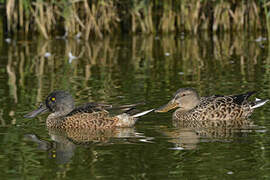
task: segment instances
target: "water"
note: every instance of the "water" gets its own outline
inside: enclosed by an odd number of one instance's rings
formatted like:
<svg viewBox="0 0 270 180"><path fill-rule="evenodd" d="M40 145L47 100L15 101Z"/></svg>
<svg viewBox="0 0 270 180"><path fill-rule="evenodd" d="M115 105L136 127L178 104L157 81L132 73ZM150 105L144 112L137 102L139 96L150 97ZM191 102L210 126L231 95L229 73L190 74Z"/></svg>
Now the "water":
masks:
<svg viewBox="0 0 270 180"><path fill-rule="evenodd" d="M270 140L269 136L270 122L269 104L256 110L251 118L258 127L255 129L202 136L188 129L178 129L173 127L171 121L172 113L157 114L151 113L141 118L133 129L119 129L113 132L106 132L103 138L93 137L90 132L81 132L79 138L73 133L64 135L60 133L50 132L44 127L47 114L34 119L24 119L23 115L32 110L52 91L56 89L64 89L70 91L75 98L77 104L91 101L115 104L127 104L141 102L146 104L138 107L140 111L161 106L167 102L179 87L195 87L201 95L222 94L235 94L253 90L257 91L256 97L263 98L269 98L270 92L269 82L270 78L270 52L266 41L256 42L257 38L264 35L258 34L247 35L239 34L227 34L212 37L205 35L195 37L181 34L166 36L119 36L86 42L72 39L64 40L59 39L47 41L33 37L31 41L21 40L13 40L9 43L4 41L0 45L0 148L0 171L1 179L121 179L270 179ZM78 58L69 59L69 52Z"/></svg>

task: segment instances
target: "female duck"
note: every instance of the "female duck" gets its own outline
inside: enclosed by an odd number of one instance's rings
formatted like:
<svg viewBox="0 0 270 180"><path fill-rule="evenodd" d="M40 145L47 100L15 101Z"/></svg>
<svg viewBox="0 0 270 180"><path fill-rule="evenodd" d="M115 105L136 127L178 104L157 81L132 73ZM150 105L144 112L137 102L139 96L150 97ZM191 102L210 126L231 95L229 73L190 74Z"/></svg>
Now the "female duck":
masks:
<svg viewBox="0 0 270 180"><path fill-rule="evenodd" d="M244 94L223 96L224 95L215 95L208 97L199 97L198 93L194 89L190 88L180 88L175 94L172 100L167 104L155 110L155 112L166 112L177 107L179 108L173 113L173 118L174 122L180 123L186 126L192 127L205 126L229 126L233 127L236 126L240 126L247 122L245 119L249 117L252 113L254 109L261 106L265 104L268 100L263 100L257 99L252 102L246 101L250 96L256 92L249 92Z"/></svg>
<svg viewBox="0 0 270 180"><path fill-rule="evenodd" d="M132 127L135 123L138 117L148 113L152 111L152 110L145 111L132 116L125 113L115 116L111 117L106 109L110 109L111 106L102 104L92 103L87 103L77 107L75 107L73 98L68 92L64 91L55 91L49 94L44 103L42 103L38 109L25 115L24 118L32 118L44 112L50 111L52 113L47 117L46 124L48 128L67 129L77 129L84 128L101 129L105 129L117 127Z"/></svg>

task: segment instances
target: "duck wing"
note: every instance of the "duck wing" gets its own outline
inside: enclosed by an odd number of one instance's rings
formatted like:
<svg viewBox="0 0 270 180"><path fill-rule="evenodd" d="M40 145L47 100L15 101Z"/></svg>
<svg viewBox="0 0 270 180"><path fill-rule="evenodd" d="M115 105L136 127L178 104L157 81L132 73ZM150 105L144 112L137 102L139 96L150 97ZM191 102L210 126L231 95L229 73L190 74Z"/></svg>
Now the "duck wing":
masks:
<svg viewBox="0 0 270 180"><path fill-rule="evenodd" d="M226 120L240 118L249 116L249 115L252 111L249 110L249 104L247 100L251 95L255 93L254 91L252 92L248 92L243 94L226 96L220 95L214 95L209 97L205 97L201 98L201 103L193 110L194 115L196 115L202 117L206 119L210 119L215 120L213 119Z"/></svg>
<svg viewBox="0 0 270 180"><path fill-rule="evenodd" d="M249 92L242 94L230 96L231 97L233 98L233 102L236 104L241 105L245 102L246 102L248 98L252 95L256 93L255 91L250 91L252 92Z"/></svg>
<svg viewBox="0 0 270 180"><path fill-rule="evenodd" d="M109 108L113 106L111 105L104 104L100 103L91 102L87 103L86 103L78 106L67 115L67 116L71 116L78 113L91 113L96 112L103 111L107 108Z"/></svg>
<svg viewBox="0 0 270 180"><path fill-rule="evenodd" d="M255 91L251 91L243 94L233 95L223 96L225 95L215 95L208 97L203 97L201 98L201 102L200 104L204 106L210 104L215 104L217 103L218 105L224 103L233 103L239 105L243 105L243 103L245 103L250 96L256 93Z"/></svg>
<svg viewBox="0 0 270 180"><path fill-rule="evenodd" d="M127 105L115 106L106 104L91 102L89 102L76 107L75 109L68 114L68 116L73 115L77 113L91 113L105 111L112 111L119 110L123 111L120 113L126 113L130 114L131 111L132 113L136 106L144 104L144 103L129 104Z"/></svg>

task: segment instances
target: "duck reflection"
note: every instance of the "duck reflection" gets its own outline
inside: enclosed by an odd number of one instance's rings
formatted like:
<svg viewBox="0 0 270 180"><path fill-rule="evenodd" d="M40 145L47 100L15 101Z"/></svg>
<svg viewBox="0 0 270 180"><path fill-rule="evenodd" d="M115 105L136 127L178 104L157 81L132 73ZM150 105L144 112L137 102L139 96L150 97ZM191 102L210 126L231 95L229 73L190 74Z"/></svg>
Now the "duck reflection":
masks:
<svg viewBox="0 0 270 180"><path fill-rule="evenodd" d="M65 130L48 128L49 135L52 141L47 141L40 138L34 134L25 134L24 138L29 141L31 141L37 144L39 150L47 151L50 157L56 159L57 164L65 164L71 161L71 159L74 155L75 150L77 146L91 147L91 145L104 145L114 143L114 139L118 139L142 137L142 135L136 132L134 128L125 128L105 129L101 130L89 129L73 129ZM130 143L124 140L123 143Z"/></svg>
<svg viewBox="0 0 270 180"><path fill-rule="evenodd" d="M246 126L231 128L221 128L203 127L205 128L199 127L195 127L197 128L185 126L178 124L173 123L174 128L169 128L165 127L162 129L162 133L168 138L168 142L172 142L175 146L170 149L177 150L189 150L196 149L198 144L202 142L217 142L215 141L224 142L230 142L237 139L239 140L239 138L247 136L250 132L252 132L256 130L262 129L263 128L255 125L251 126Z"/></svg>

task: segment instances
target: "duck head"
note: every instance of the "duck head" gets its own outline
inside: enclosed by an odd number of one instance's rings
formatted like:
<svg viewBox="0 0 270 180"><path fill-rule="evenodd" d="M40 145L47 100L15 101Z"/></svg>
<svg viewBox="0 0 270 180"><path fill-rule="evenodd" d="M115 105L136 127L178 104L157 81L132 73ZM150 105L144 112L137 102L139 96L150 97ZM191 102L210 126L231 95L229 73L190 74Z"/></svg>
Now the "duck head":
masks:
<svg viewBox="0 0 270 180"><path fill-rule="evenodd" d="M66 115L72 111L75 107L73 97L68 92L60 90L50 93L44 102L40 104L39 108L23 116L26 118L33 118L42 113L46 112L50 111L48 112L54 113L55 116L58 117Z"/></svg>
<svg viewBox="0 0 270 180"><path fill-rule="evenodd" d="M200 100L198 93L194 89L190 88L180 88L174 95L173 99L166 104L156 109L155 112L167 112L172 109L177 108L179 108L184 111L187 111L192 109L199 104Z"/></svg>

